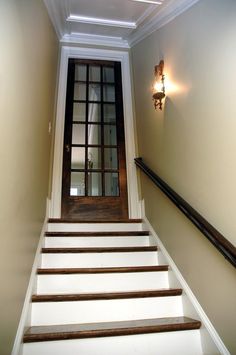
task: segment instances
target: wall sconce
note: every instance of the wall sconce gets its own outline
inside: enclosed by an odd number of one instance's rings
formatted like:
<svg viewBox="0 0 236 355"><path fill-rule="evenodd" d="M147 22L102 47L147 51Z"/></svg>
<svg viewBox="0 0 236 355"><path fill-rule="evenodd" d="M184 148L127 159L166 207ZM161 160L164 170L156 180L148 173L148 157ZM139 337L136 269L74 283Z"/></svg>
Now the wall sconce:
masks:
<svg viewBox="0 0 236 355"><path fill-rule="evenodd" d="M154 105L155 109L160 108L158 109L162 110L162 104L163 106L162 100L164 99L165 95L165 86L164 84L165 76L163 73L164 66L164 62L162 59L157 66L156 64L155 68L154 66L155 83L153 86L153 94L152 99L153 97Z"/></svg>

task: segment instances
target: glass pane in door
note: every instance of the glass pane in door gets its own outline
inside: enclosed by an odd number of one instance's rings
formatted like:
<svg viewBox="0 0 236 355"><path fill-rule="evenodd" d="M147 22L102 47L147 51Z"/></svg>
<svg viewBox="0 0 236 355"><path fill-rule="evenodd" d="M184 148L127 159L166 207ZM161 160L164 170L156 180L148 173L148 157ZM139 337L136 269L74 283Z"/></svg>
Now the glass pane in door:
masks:
<svg viewBox="0 0 236 355"><path fill-rule="evenodd" d="M104 115L104 122L111 123L115 123L116 121L116 109L115 104L105 104L103 105Z"/></svg>
<svg viewBox="0 0 236 355"><path fill-rule="evenodd" d="M119 196L119 188L118 173L105 173L105 196Z"/></svg>
<svg viewBox="0 0 236 355"><path fill-rule="evenodd" d="M114 125L105 125L104 128L104 144L107 145L116 145L117 143L116 126Z"/></svg>
<svg viewBox="0 0 236 355"><path fill-rule="evenodd" d="M100 101L101 99L101 85L99 84L89 84L89 101Z"/></svg>
<svg viewBox="0 0 236 355"><path fill-rule="evenodd" d="M71 169L84 169L85 167L85 148L76 147L72 147L71 152Z"/></svg>
<svg viewBox="0 0 236 355"><path fill-rule="evenodd" d="M88 196L102 196L102 174L100 173L88 173Z"/></svg>
<svg viewBox="0 0 236 355"><path fill-rule="evenodd" d="M108 83L114 83L114 78L115 80L114 73L114 68L112 67L103 67L103 82Z"/></svg>
<svg viewBox="0 0 236 355"><path fill-rule="evenodd" d="M105 148L104 151L104 165L105 169L118 169L117 151L117 149L115 148Z"/></svg>
<svg viewBox="0 0 236 355"><path fill-rule="evenodd" d="M99 66L94 66L90 65L89 68L89 81L96 82L100 82L101 80L101 75L100 77L101 71L101 67Z"/></svg>
<svg viewBox="0 0 236 355"><path fill-rule="evenodd" d="M78 64L80 65L75 65L75 80L78 81L86 81L87 67L87 66L83 64Z"/></svg>
<svg viewBox="0 0 236 355"><path fill-rule="evenodd" d="M115 86L113 85L104 85L103 88L103 95L104 101L109 102L115 102Z"/></svg>
<svg viewBox="0 0 236 355"><path fill-rule="evenodd" d="M85 121L86 117L86 104L84 103L74 103L73 106L73 121L76 122L81 121Z"/></svg>
<svg viewBox="0 0 236 355"><path fill-rule="evenodd" d="M70 192L70 196L85 196L85 174L82 172L72 172L71 175Z"/></svg>
<svg viewBox="0 0 236 355"><path fill-rule="evenodd" d="M94 103L90 103L89 106L88 117L88 121L91 122L101 122L101 104Z"/></svg>
<svg viewBox="0 0 236 355"><path fill-rule="evenodd" d="M88 127L88 144L91 145L100 145L101 143L101 125L95 124L89 124Z"/></svg>
<svg viewBox="0 0 236 355"><path fill-rule="evenodd" d="M86 99L86 85L82 83L75 83L74 88L74 100L80 100L85 101Z"/></svg>
<svg viewBox="0 0 236 355"><path fill-rule="evenodd" d="M89 147L88 150L88 169L101 169L102 167L102 163L101 148L93 148Z"/></svg>
<svg viewBox="0 0 236 355"><path fill-rule="evenodd" d="M85 134L86 128L85 124L73 124L72 127L72 144L85 144Z"/></svg>

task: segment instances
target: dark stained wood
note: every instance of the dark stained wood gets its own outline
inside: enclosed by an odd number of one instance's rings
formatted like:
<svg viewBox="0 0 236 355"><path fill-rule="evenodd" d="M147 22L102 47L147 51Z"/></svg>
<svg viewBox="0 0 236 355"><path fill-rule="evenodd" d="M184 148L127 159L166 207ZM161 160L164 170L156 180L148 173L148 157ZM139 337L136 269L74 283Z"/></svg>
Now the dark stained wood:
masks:
<svg viewBox="0 0 236 355"><path fill-rule="evenodd" d="M48 221L48 223L142 223L142 219L124 219L104 220L100 221L96 220L80 220L76 219L60 218L49 218Z"/></svg>
<svg viewBox="0 0 236 355"><path fill-rule="evenodd" d="M103 237L120 236L118 237L125 236L123 237L130 236L148 236L150 233L147 231L118 231L114 232L110 231L107 231L103 232L47 232L46 231L45 236L57 237L66 237L64 236L73 237Z"/></svg>
<svg viewBox="0 0 236 355"><path fill-rule="evenodd" d="M24 343L33 342L59 340L89 338L100 337L115 336L130 335L177 331L199 329L201 326L201 322L187 317L169 317L167 318L163 318L139 320L116 322L107 322L92 324L94 323L84 324L58 325L54 326L37 326L28 328L24 336L23 341Z"/></svg>
<svg viewBox="0 0 236 355"><path fill-rule="evenodd" d="M134 291L124 292L102 293L80 294L71 294L37 295L32 295L32 302L59 302L76 301L99 300L105 300L120 299L143 298L160 297L177 296L182 295L182 289L160 289L156 290Z"/></svg>
<svg viewBox="0 0 236 355"><path fill-rule="evenodd" d="M69 58L68 67L67 89L64 139L63 169L62 200L62 218L69 219L89 220L104 221L102 220L128 219L128 207L127 184L126 168L125 145L123 108L121 70L121 64L118 62L107 62L100 61L100 65L97 60L93 63L90 59L87 63L78 59ZM117 138L117 143L113 146L117 151L118 164L117 168L111 169L105 169L104 159L105 149L110 146L105 144L103 129L108 124L103 117L103 104L107 103L103 97L103 89L105 85L113 85L103 82L101 74L101 95L100 100L95 102L101 104L101 122L97 123L101 128L101 141L99 145L101 152L101 167L98 169L101 174L102 180L102 196L88 196L88 174L91 170L88 163L88 150L90 145L88 139L88 133L89 117L89 103L93 102L89 100L89 83L93 83L89 79L88 69L89 65L99 65L101 70L104 65L114 68L115 78L115 96L116 118L116 124ZM71 154L72 146L83 146L85 150L85 166L83 170L85 174L85 196L70 196ZM81 145L72 144L73 106L74 102L85 103L86 109L85 121L79 123L85 126L85 144ZM75 64L86 64L87 68L87 77L85 81L80 82L86 85L86 100L74 100ZM111 171L118 173L119 187L119 196L105 196L105 172ZM83 171L80 169L73 169L73 171Z"/></svg>
<svg viewBox="0 0 236 355"><path fill-rule="evenodd" d="M42 248L42 253L50 254L67 253L118 253L122 253L126 252L130 253L135 252L153 252L157 251L157 247L155 246L140 246L136 247L81 247L61 248Z"/></svg>
<svg viewBox="0 0 236 355"><path fill-rule="evenodd" d="M142 158L136 158L135 163L154 183L182 212L207 238L218 250L235 268L236 266L236 247L231 243L214 227L202 216L187 202L179 195L167 184L155 173L143 162Z"/></svg>
<svg viewBox="0 0 236 355"><path fill-rule="evenodd" d="M106 221L109 217L113 220L118 217L123 218L127 217L128 213L128 208L123 209L123 204L121 199L118 195L118 197L75 197L68 199L66 210L63 206L62 211L62 216L65 217L69 215L72 218L78 218L79 214L81 217L81 221L86 220L94 220L103 222L104 218Z"/></svg>
<svg viewBox="0 0 236 355"><path fill-rule="evenodd" d="M61 274L93 274L114 273L124 273L145 272L166 271L168 271L168 265L158 265L156 266L143 266L121 267L115 267L93 268L39 268L37 272L40 275L47 275L52 274L50 275Z"/></svg>

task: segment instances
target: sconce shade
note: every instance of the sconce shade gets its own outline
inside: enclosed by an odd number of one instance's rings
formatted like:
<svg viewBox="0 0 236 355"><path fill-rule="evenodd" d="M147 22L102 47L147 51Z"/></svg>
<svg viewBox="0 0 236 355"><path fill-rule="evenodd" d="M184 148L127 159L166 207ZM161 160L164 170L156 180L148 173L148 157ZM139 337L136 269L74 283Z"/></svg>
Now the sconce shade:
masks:
<svg viewBox="0 0 236 355"><path fill-rule="evenodd" d="M154 68L155 82L161 84L161 88L157 91L154 89L155 85L153 87L154 90L152 98L154 102L154 106L156 110L158 107L161 111L162 109L162 101L165 97L165 88L164 83L165 77L163 73L164 67L164 62L165 61L161 60L158 65L157 64Z"/></svg>

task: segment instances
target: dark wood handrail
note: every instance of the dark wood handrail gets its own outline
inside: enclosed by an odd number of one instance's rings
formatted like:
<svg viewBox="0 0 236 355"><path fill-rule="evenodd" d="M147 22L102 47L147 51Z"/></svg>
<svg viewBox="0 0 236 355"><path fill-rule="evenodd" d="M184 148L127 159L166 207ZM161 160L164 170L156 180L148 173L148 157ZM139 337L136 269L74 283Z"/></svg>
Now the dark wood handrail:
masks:
<svg viewBox="0 0 236 355"><path fill-rule="evenodd" d="M236 266L236 250L235 246L231 243L218 231L203 217L189 204L168 185L143 162L142 158L135 158L135 164L153 181L155 185L159 187L164 194L180 209L190 221L194 224L221 253L235 268Z"/></svg>

